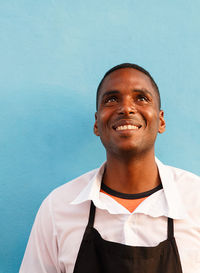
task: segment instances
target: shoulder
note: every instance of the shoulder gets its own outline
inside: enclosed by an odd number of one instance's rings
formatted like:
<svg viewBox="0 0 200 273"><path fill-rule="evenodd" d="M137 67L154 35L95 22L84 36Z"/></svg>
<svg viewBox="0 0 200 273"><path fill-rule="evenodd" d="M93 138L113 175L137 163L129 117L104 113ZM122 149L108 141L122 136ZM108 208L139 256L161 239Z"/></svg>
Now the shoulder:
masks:
<svg viewBox="0 0 200 273"><path fill-rule="evenodd" d="M158 158L156 158L156 162L160 173L161 177L165 179L166 178L172 180L175 184L179 185L180 184L187 186L195 186L195 185L200 187L200 177L195 174L190 172L176 167L163 164Z"/></svg>
<svg viewBox="0 0 200 273"><path fill-rule="evenodd" d="M200 177L195 174L185 170L178 168L170 166L165 165L165 167L169 169L173 177L173 179L177 185L188 186L192 187L191 186L195 187L195 186L200 189Z"/></svg>
<svg viewBox="0 0 200 273"><path fill-rule="evenodd" d="M194 214L199 215L200 205L200 197L199 199L200 193L200 177L188 171L174 167L169 166L165 166L170 170L170 172L172 175L172 181L174 182L186 209L190 215Z"/></svg>
<svg viewBox="0 0 200 273"><path fill-rule="evenodd" d="M163 182L163 187L167 188L168 196L169 200L173 194L173 191L176 195L178 194L182 200L182 204L185 204L186 208L187 207L191 209L194 203L196 208L200 209L200 177L188 171L178 168L162 164L158 159L156 159L158 166L161 178L162 184Z"/></svg>
<svg viewBox="0 0 200 273"><path fill-rule="evenodd" d="M64 216L67 220L74 215L72 214L77 212L77 209L81 209L81 206L75 206L70 203L83 191L96 175L99 169L95 169L84 174L58 187L53 190L43 201L37 213L36 220L35 219L36 224L40 223L46 226L53 226L53 230L55 227L57 221L58 223L58 218L63 219Z"/></svg>
<svg viewBox="0 0 200 273"><path fill-rule="evenodd" d="M90 191L93 191L93 188L97 188L96 186L97 182L100 178L104 169L104 163L100 168L92 170L64 184L54 189L43 201L38 211L36 219L40 219L43 218L44 224L52 224L56 229L56 224L61 221L62 225L63 218L68 219L74 217L74 215L82 213L87 207L89 203L84 201L90 200ZM80 205L75 205L74 201L80 196L83 196L82 201L78 203Z"/></svg>
<svg viewBox="0 0 200 273"><path fill-rule="evenodd" d="M62 202L66 204L68 204L72 202L96 175L97 174L99 169L94 169L66 183L53 190L48 196L47 199L50 199L54 201L55 202Z"/></svg>

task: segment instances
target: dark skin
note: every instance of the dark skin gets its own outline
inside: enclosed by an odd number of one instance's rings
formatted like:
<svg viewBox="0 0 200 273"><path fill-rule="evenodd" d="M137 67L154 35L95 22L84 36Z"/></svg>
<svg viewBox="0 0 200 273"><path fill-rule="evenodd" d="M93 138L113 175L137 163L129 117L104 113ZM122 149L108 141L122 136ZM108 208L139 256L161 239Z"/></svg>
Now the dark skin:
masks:
<svg viewBox="0 0 200 273"><path fill-rule="evenodd" d="M138 70L130 68L121 68L109 74L104 80L102 84L99 97L98 110L95 115L94 133L99 136L106 150L107 160L106 167L103 180L106 185L116 191L123 193L128 193L132 194L144 192L152 189L161 183L155 159L155 142L157 134L165 132L165 123L163 111L159 109L158 95L148 76Z"/></svg>

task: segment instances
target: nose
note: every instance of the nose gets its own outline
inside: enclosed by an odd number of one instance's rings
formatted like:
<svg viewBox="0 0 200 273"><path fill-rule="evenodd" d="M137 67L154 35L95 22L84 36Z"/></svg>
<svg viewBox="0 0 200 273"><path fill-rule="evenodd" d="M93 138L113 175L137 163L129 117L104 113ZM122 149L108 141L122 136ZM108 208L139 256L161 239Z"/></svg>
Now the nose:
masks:
<svg viewBox="0 0 200 273"><path fill-rule="evenodd" d="M128 98L124 98L122 102L120 103L119 107L118 114L122 115L126 115L135 114L137 112L136 107L134 103L132 98L126 97Z"/></svg>

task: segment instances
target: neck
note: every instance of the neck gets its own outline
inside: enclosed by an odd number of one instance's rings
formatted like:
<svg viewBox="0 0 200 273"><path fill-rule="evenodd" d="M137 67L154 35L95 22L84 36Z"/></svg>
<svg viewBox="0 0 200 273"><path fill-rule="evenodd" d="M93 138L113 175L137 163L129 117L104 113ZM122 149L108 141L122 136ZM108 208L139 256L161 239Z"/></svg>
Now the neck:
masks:
<svg viewBox="0 0 200 273"><path fill-rule="evenodd" d="M106 167L103 179L104 184L105 184L112 189L122 193L128 193L132 194L144 192L152 189L160 184L160 179L157 167L155 160L155 155L152 153L147 155L143 155L139 157L128 158L117 158L107 153L107 160Z"/></svg>

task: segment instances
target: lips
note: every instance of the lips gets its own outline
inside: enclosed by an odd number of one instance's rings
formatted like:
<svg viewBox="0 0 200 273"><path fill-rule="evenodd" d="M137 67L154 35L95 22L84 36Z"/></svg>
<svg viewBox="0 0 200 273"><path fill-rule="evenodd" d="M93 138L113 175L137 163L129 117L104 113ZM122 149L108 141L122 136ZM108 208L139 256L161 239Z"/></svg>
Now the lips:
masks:
<svg viewBox="0 0 200 273"><path fill-rule="evenodd" d="M117 131L132 130L137 130L141 128L142 126L139 122L134 120L129 119L127 120L120 120L115 123L114 124L112 127L113 129Z"/></svg>
<svg viewBox="0 0 200 273"><path fill-rule="evenodd" d="M140 128L134 125L122 125L124 126L119 126L115 129L116 131L131 130L137 130Z"/></svg>

